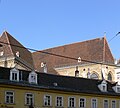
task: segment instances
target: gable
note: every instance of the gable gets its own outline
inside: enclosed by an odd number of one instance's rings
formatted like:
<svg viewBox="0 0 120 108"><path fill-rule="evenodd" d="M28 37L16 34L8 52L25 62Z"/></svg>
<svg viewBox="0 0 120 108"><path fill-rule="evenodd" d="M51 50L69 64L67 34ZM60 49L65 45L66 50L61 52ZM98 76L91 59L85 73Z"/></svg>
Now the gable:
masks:
<svg viewBox="0 0 120 108"><path fill-rule="evenodd" d="M0 38L1 43L2 42L4 42L0 44L4 45L0 48L0 51L4 51L4 55L7 56L12 56L16 57L16 53L19 52L20 56L18 60L19 63L19 59L20 60L29 65L29 67L33 68L33 61L31 52L28 50L20 43L7 32L5 32L7 31L3 32L2 36ZM8 44L5 44L3 43L7 43Z"/></svg>

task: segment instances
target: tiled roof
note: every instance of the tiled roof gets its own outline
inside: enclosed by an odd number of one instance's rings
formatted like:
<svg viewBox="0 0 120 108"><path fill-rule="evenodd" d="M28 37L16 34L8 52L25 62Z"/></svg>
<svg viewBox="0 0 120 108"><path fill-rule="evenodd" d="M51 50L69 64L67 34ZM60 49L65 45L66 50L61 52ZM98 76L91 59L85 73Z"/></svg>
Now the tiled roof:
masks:
<svg viewBox="0 0 120 108"><path fill-rule="evenodd" d="M0 51L3 51L4 49L4 55L7 56L16 56L16 52L19 51L20 55L20 57L19 58L25 63L29 64L30 66L35 68L35 70L43 72L43 68L41 68L41 62L46 62L48 70L48 72L54 74L58 74L54 69L55 67L65 65L73 65L78 64L77 61L60 57L47 54L38 52L34 52L32 53L27 49L20 43L7 32L5 31L0 38L0 41L10 44L13 44L21 47L17 47L10 45L3 44L3 47L0 47ZM71 44L60 46L44 50L43 51L60 55L75 58L81 57L81 59L89 60L90 61L101 62L110 63L114 63L114 59L112 55L109 47L105 37L101 38L98 38L81 42L79 42ZM84 62L82 60L81 64L86 62ZM22 47L24 48L19 48Z"/></svg>
<svg viewBox="0 0 120 108"><path fill-rule="evenodd" d="M24 61L24 62L28 64L33 68L33 61L31 52L28 50L20 43L7 32L5 32L7 31L3 32L2 36L0 37L0 41L4 43L0 43L1 44L4 46L0 48L0 51L4 51L4 56L12 56L16 57L16 52L18 51L20 55L20 59ZM5 43L11 44L12 45L2 44ZM15 45L17 46L12 46ZM20 47L15 47L18 46Z"/></svg>
<svg viewBox="0 0 120 108"><path fill-rule="evenodd" d="M110 63L114 63L114 59L110 50L107 42L105 37L101 38L98 38L86 41L70 44L62 46L57 47L44 50L42 51L52 53L65 56L72 57L77 59L78 57L82 57L80 58L83 59L91 61L99 62ZM57 66L62 65L66 65L77 64L77 61L64 58L55 56L42 53L38 52L33 52L33 56L34 66L36 69L37 70L41 71L42 70L41 65L40 67L41 62L46 62L46 63L48 67L48 71L51 72L55 72L54 67ZM80 63L84 63L86 62L82 62Z"/></svg>
<svg viewBox="0 0 120 108"><path fill-rule="evenodd" d="M83 93L93 94L106 95L113 95L120 96L120 94L115 92L114 91L112 88L114 84L115 83L108 82L107 80L107 92L101 92L98 87L98 84L100 84L102 80L89 79L83 78L74 77L66 76L55 75L43 73L37 73L38 79L38 84L31 84L28 82L28 78L30 71L20 70L18 71L20 72L22 71L23 78L22 78L23 80L19 82L13 81L11 81L9 80L10 70L9 68L0 68L0 84L6 84L18 86L28 87L32 89L32 88L43 89L53 90L64 91L70 92Z"/></svg>

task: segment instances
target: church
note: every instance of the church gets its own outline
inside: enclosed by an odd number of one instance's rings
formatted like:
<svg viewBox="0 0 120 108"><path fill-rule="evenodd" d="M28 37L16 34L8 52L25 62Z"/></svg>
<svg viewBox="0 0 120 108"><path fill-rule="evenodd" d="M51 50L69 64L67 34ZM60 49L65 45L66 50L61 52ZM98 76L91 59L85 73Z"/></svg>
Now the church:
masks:
<svg viewBox="0 0 120 108"><path fill-rule="evenodd" d="M105 79L111 81L117 81L115 69L119 69L120 66L116 63L109 47L107 40L105 36L103 37L85 41L73 43L65 45L38 51L34 52L31 52L26 48L17 40L11 35L6 31L4 31L1 36L0 39L0 66L10 68L12 68L16 66L18 69L29 70L36 70L37 72L41 72L58 75L71 76L87 78L96 79ZM77 60L71 59L69 58L76 58L75 59ZM78 63L78 58L80 59ZM67 57L69 57L68 58L64 58Z"/></svg>

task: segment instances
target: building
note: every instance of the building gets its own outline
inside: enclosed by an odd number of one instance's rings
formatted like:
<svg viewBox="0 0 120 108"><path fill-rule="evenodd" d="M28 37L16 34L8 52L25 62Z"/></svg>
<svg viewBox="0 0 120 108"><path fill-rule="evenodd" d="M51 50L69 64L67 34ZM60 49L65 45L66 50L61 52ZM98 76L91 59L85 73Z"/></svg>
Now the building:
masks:
<svg viewBox="0 0 120 108"><path fill-rule="evenodd" d="M45 62L50 73L51 72L58 72L56 73L60 75L71 76L82 77L87 78L89 73L89 77L95 79L102 79L103 77L107 80L116 81L115 76L115 68L118 67L114 62L114 58L109 47L106 37L101 37L103 38L98 38L81 42L79 42L62 46L57 47L44 50L42 51L51 53L69 57L74 58L81 58L81 62L78 63L77 60L70 59L66 58L58 57L51 55L45 54L38 52L32 52L34 64L35 69L39 71L42 71L42 69L39 65L43 62ZM76 70L76 67L78 71L74 71ZM85 62L88 61L90 62Z"/></svg>
<svg viewBox="0 0 120 108"><path fill-rule="evenodd" d="M16 64L19 67L17 68L28 70L32 70L33 68L33 61L31 52L27 49L20 43L7 32L6 31L4 32L3 33L0 38L0 66L5 67L15 67Z"/></svg>
<svg viewBox="0 0 120 108"><path fill-rule="evenodd" d="M16 64L17 68L27 70L36 70L39 72L43 72L47 73L60 75L71 76L81 77L88 78L88 75L90 78L97 79L103 79L103 78L107 80L116 81L115 68L117 67L118 69L119 66L114 63L114 58L110 50L106 37L98 38L81 42L74 43L57 47L35 52L31 52L27 49L20 43L15 39L7 32L6 31L1 35L0 40L1 44L0 51L0 66L7 67L14 67ZM81 62L77 63L79 62L76 60L65 58L58 56L54 56L56 55L60 55L72 58L81 58ZM52 54L52 55L44 53L47 52ZM90 61L91 62L86 62L86 61ZM77 72L76 70L77 67Z"/></svg>
<svg viewBox="0 0 120 108"><path fill-rule="evenodd" d="M120 60L117 61L118 64L116 65L119 66L115 68L115 76L116 74L115 78L117 79L115 79L120 85Z"/></svg>
<svg viewBox="0 0 120 108"><path fill-rule="evenodd" d="M119 84L115 82L111 82L104 80L81 78L76 77L55 75L46 73L42 73L33 71L19 70L16 68L8 68L0 67L0 108L119 108L120 106L120 86Z"/></svg>

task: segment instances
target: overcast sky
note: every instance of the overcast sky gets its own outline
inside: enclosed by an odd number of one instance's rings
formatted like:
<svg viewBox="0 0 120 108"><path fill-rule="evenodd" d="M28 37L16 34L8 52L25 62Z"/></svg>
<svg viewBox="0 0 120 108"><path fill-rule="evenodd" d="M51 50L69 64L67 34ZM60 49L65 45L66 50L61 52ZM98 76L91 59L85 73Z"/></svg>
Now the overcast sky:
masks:
<svg viewBox="0 0 120 108"><path fill-rule="evenodd" d="M41 50L49 48L77 42L79 42L96 38L100 37L100 38L104 36L106 31L106 36L108 41L112 38L119 32L120 32L120 0L0 0L0 35L5 30L7 31L22 44L26 47L29 47L37 50ZM115 58L120 58L120 33L119 35L110 41L109 44L111 50L114 57Z"/></svg>

